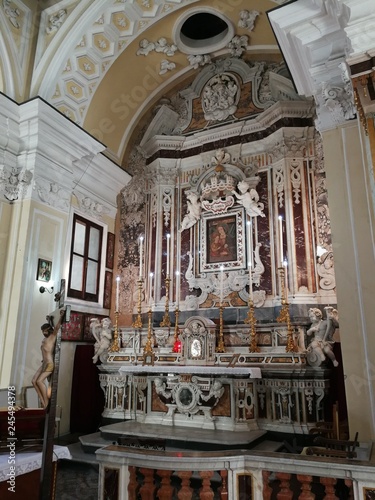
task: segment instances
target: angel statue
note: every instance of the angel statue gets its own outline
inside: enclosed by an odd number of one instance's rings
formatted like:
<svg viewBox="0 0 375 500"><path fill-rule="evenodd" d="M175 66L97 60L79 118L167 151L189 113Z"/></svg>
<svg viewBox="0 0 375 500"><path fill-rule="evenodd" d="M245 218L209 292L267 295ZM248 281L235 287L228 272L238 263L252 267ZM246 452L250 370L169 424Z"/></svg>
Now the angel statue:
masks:
<svg viewBox="0 0 375 500"><path fill-rule="evenodd" d="M187 191L186 195L187 201L187 213L184 218L181 224L180 232L193 226L200 219L201 213L201 205L198 194L191 191Z"/></svg>
<svg viewBox="0 0 375 500"><path fill-rule="evenodd" d="M245 181L240 181L237 186L240 194L233 190L231 194L234 194L238 200L239 204L245 208L246 212L249 216L259 216L264 217L265 215L262 211L264 206L263 203L259 202L259 196L257 192L254 188L250 188L250 185Z"/></svg>
<svg viewBox="0 0 375 500"><path fill-rule="evenodd" d="M109 348L111 344L112 336L112 321L108 317L101 320L100 322L98 318L92 318L90 322L90 329L96 341L94 346L95 352L93 358L92 357L94 365L103 353L105 353Z"/></svg>
<svg viewBox="0 0 375 500"><path fill-rule="evenodd" d="M333 335L338 325L339 327L337 310L330 306L325 307L326 315L326 320L323 320L323 313L317 308L309 308L309 317L312 322L311 326L307 331L307 336L314 334L314 337L307 349L307 361L312 366L320 366L325 360L327 356L336 368L339 364L333 351Z"/></svg>

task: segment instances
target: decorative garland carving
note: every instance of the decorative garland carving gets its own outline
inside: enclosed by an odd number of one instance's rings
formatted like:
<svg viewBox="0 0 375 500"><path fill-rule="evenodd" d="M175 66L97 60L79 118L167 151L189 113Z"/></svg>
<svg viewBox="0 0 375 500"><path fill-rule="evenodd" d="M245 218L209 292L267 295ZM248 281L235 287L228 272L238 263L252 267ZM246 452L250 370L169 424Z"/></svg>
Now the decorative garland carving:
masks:
<svg viewBox="0 0 375 500"><path fill-rule="evenodd" d="M68 213L70 206L70 193L65 189L59 186L57 183L49 181L45 179L39 178L35 180L35 184L34 188L37 192L40 200L48 205Z"/></svg>
<svg viewBox="0 0 375 500"><path fill-rule="evenodd" d="M246 29L249 31L253 31L255 24L256 19L260 14L258 11L254 10L250 11L246 10L242 10L241 12L240 10L240 18L238 22L238 27Z"/></svg>
<svg viewBox="0 0 375 500"><path fill-rule="evenodd" d="M244 52L246 51L248 43L248 36L246 35L238 36L240 35L235 35L229 43L228 46L229 49L232 57L241 57Z"/></svg>
<svg viewBox="0 0 375 500"><path fill-rule="evenodd" d="M57 32L62 25L65 20L66 20L67 14L67 10L65 9L60 9L57 13L50 16L49 19L49 26L46 27L46 33L48 34L52 34Z"/></svg>
<svg viewBox="0 0 375 500"><path fill-rule="evenodd" d="M164 224L167 228L168 227L170 220L171 211L172 197L172 189L168 187L165 187L162 192L162 202L164 218Z"/></svg>
<svg viewBox="0 0 375 500"><path fill-rule="evenodd" d="M17 18L20 16L20 12L18 8L15 8L11 7L11 0L3 0L2 5L3 3L3 9L5 14L9 20L12 25L17 29L19 29L20 25Z"/></svg>
<svg viewBox="0 0 375 500"><path fill-rule="evenodd" d="M290 179L292 184L294 199L294 203L299 205L300 201L301 188L302 172L302 166L299 162L292 160L290 164Z"/></svg>
<svg viewBox="0 0 375 500"><path fill-rule="evenodd" d="M139 48L136 53L136 55L142 55L147 56L150 52L154 51L160 53L162 53L168 56L173 56L177 50L177 46L174 44L168 44L167 38L161 37L155 42L151 42L146 39L142 39L139 43Z"/></svg>
<svg viewBox="0 0 375 500"><path fill-rule="evenodd" d="M78 201L80 209L85 213L97 219L102 219L102 217L110 212L109 209L102 204L92 198L91 198L76 190L73 193L76 197Z"/></svg>

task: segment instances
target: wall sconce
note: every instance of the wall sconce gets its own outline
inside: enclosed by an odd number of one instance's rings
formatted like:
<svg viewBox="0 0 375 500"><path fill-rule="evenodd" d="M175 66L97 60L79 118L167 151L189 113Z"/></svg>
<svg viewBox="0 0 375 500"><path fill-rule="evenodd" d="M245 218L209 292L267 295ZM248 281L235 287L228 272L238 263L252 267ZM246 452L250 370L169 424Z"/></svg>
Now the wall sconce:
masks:
<svg viewBox="0 0 375 500"><path fill-rule="evenodd" d="M41 286L40 285L39 292L43 294L43 293L47 291L48 293L52 294L54 289L52 286L49 290L47 287Z"/></svg>

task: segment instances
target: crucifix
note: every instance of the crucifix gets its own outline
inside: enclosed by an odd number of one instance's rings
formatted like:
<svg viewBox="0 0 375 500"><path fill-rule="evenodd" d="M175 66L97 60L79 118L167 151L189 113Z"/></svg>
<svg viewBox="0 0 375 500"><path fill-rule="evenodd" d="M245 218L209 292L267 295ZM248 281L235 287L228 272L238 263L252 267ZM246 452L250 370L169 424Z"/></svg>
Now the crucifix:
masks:
<svg viewBox="0 0 375 500"><path fill-rule="evenodd" d="M68 323L70 314L70 306L64 306L65 296L65 280L61 280L60 292L55 295L56 309L47 316L47 322L42 326L42 330L44 337L41 348L43 359L42 365L34 377L33 384L37 392L42 404L46 411L45 420L43 444L39 496L40 500L46 500L53 498L52 493L54 481L53 480L53 450L54 442L58 378L60 358L61 338L61 327L64 321ZM49 384L48 389L44 382L49 377Z"/></svg>

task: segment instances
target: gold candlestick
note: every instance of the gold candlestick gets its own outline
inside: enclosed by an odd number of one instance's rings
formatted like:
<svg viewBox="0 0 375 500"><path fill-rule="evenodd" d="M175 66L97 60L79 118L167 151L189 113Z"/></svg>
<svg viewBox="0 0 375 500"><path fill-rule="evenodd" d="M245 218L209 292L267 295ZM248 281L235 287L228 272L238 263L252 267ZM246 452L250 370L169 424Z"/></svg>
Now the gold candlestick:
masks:
<svg viewBox="0 0 375 500"><path fill-rule="evenodd" d="M169 315L169 295L170 279L169 275L168 275L165 280L166 284L166 299L165 312L162 320L160 324L161 327L166 327L164 326L170 327L171 325L171 321Z"/></svg>
<svg viewBox="0 0 375 500"><path fill-rule="evenodd" d="M118 322L119 312L117 311L115 311L115 324L113 340L111 345L109 349L109 352L119 352L119 345L118 326Z"/></svg>
<svg viewBox="0 0 375 500"><path fill-rule="evenodd" d="M136 328L142 328L143 324L142 325L141 311L142 291L142 289L143 279L140 277L137 282L138 284L138 303L137 307L138 313L136 320L133 322L132 326Z"/></svg>
<svg viewBox="0 0 375 500"><path fill-rule="evenodd" d="M293 337L293 330L291 324L290 318L289 305L286 299L285 292L285 271L284 267L280 267L279 270L281 285L281 304L282 306L278 317L276 322L283 323L287 323L287 339L286 352L297 352L294 342Z"/></svg>
<svg viewBox="0 0 375 500"><path fill-rule="evenodd" d="M219 340L217 350L218 353L225 353L224 337L223 332L223 316L224 306L221 304L219 308L219 316L220 320L219 327Z"/></svg>
<svg viewBox="0 0 375 500"><path fill-rule="evenodd" d="M172 352L181 352L181 341L178 340L179 333L178 320L179 315L179 311L178 307L176 307L175 312L175 321L174 338L174 342Z"/></svg>
<svg viewBox="0 0 375 500"><path fill-rule="evenodd" d="M250 339L251 339L249 348L249 352L253 353L257 352L261 352L258 346L257 345L256 334L256 330L255 325L257 321L255 317L254 310L254 305L252 300L249 296L249 308L247 316L244 321L245 323L250 324Z"/></svg>
<svg viewBox="0 0 375 500"><path fill-rule="evenodd" d="M143 352L143 364L153 364L154 362L154 352L152 344L152 311L151 306L148 312L148 328L147 339Z"/></svg>

